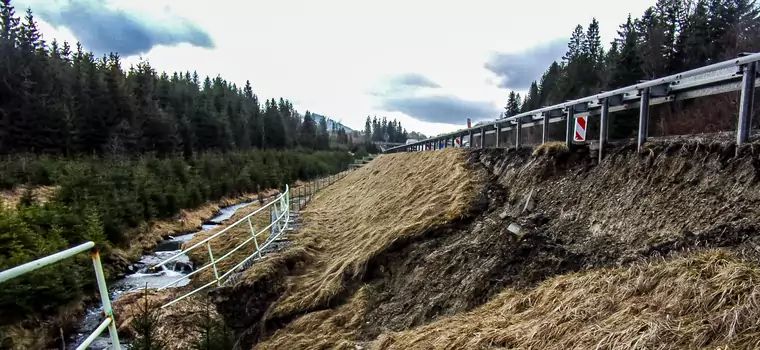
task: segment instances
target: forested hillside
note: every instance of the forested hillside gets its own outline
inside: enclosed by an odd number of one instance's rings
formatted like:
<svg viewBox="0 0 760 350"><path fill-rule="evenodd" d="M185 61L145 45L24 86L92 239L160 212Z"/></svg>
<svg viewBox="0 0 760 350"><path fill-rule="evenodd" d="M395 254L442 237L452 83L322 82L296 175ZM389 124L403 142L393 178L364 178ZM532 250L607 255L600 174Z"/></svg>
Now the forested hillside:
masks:
<svg viewBox="0 0 760 350"><path fill-rule="evenodd" d="M286 98L259 100L250 81L241 88L221 77L201 79L196 72L158 73L146 60L124 71L118 53L95 57L80 45L43 40L30 9L21 19L9 0L1 0L0 9L0 191L27 188L18 204L0 203L0 271L93 239L101 248L107 264L114 248L128 249L133 234L148 221L173 217L182 209L197 207L205 202L260 191L346 169L353 159L348 150L352 139L343 131L330 136L324 119L317 124L308 111L301 116ZM0 349L10 341L4 327L27 319L26 328L40 329L38 321L29 321L37 314L55 315L60 307L90 296L94 282L91 261L85 256L0 285ZM51 198L35 198L33 189L43 185L53 189Z"/></svg>
<svg viewBox="0 0 760 350"><path fill-rule="evenodd" d="M628 17L627 22L619 26L618 35L606 50L600 38L600 23L595 19L585 28L579 24L571 35L567 51L562 60L551 64L540 79L533 82L524 97L513 91L505 108L507 117L542 107L634 84L638 81L661 77L733 58L742 52L760 52L760 8L754 0L658 0L656 5L646 10L640 18ZM738 107L725 97L688 102L689 111L683 109L684 105L657 106L652 133L686 133L730 130L735 127L733 119ZM610 130L611 137L618 138L629 136L633 129L629 122L636 124L636 119L613 118Z"/></svg>

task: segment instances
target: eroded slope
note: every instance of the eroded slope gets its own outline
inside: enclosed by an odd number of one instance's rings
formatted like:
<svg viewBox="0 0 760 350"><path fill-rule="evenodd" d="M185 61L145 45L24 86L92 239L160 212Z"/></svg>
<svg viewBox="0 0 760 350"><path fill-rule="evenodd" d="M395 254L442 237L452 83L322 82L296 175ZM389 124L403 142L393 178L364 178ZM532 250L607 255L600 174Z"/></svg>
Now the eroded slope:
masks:
<svg viewBox="0 0 760 350"><path fill-rule="evenodd" d="M454 149L440 152L424 152L381 156L318 194L303 212L305 226L291 238L295 246L294 250L273 257L246 272L247 278L236 287L218 289L213 294L218 307L231 326L240 332L240 346L246 347L267 336L270 331L287 324L300 314L327 308L343 302L359 288L369 266L380 256L450 222L466 217L481 188L479 175L468 168L466 154Z"/></svg>

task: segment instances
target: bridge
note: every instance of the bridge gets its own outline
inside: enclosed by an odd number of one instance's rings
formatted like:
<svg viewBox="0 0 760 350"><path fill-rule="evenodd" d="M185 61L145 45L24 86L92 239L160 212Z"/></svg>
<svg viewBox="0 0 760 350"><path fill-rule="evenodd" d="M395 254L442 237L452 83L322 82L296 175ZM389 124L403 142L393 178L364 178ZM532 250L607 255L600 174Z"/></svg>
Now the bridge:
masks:
<svg viewBox="0 0 760 350"><path fill-rule="evenodd" d="M574 141L575 121L580 116L599 116L601 122L598 155L601 160L605 146L609 141L608 130L610 113L633 109L639 109L639 117L637 135L637 143L640 150L648 138L649 106L738 91L741 93L738 121L736 132L736 144L741 145L749 141L752 122L753 100L756 86L760 80L758 74L758 62L760 62L760 53L742 55L737 58L658 79L651 80L607 92L533 110L466 129L461 130L406 145L397 146L384 150L385 153L433 150L450 147L456 147L457 141L470 140L471 147L499 147L503 144L502 133L514 130L514 145L520 148L522 130L529 127L542 126L542 144L548 142L550 123L565 122L565 144L570 147L579 142ZM586 145L590 142L580 141ZM462 142L467 146L468 142Z"/></svg>

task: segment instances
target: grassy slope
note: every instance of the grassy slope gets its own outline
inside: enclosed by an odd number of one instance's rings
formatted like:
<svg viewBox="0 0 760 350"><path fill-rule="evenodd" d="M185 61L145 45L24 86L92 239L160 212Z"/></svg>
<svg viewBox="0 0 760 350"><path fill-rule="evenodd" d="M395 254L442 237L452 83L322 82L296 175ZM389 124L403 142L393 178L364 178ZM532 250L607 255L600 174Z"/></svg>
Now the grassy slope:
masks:
<svg viewBox="0 0 760 350"><path fill-rule="evenodd" d="M508 288L488 303L470 312L441 319L431 324L407 331L382 335L372 348L387 350L394 349L489 349L497 348L580 349L678 348L683 349L711 348L757 348L760 344L759 327L756 321L760 315L760 285L760 270L756 264L743 261L734 255L723 251L713 250L673 260L634 265L627 268L600 269L585 273L560 276L547 280L534 289L524 292Z"/></svg>
<svg viewBox="0 0 760 350"><path fill-rule="evenodd" d="M304 211L305 226L292 238L303 254L310 254L309 262L285 280L286 292L268 311L266 319L286 318L291 315L318 309L345 292L347 287L362 276L369 261L387 250L395 243L421 234L466 215L482 185L477 175L469 170L463 152L451 149L438 152L427 152L387 155L378 158L368 165L352 173L317 196ZM336 309L308 313L277 332L269 341L259 344L258 348L317 348L324 345L330 348L353 348L350 344L358 322L362 322L365 311L365 289L361 288L348 298L348 302ZM268 272L264 263L247 272L248 280L255 280L259 274Z"/></svg>

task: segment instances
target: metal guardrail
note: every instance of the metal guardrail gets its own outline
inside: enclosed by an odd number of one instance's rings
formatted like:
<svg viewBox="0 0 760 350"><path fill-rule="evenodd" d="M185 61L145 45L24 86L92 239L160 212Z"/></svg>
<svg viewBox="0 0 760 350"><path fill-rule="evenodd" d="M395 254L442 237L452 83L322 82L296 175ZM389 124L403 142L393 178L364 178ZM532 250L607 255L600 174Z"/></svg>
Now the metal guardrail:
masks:
<svg viewBox="0 0 760 350"><path fill-rule="evenodd" d="M99 253L95 246L94 242L90 241L60 252L56 253L4 271L0 271L0 283L4 282L41 268L69 258L85 251L90 250L105 319L99 325L76 349L79 350L85 350L107 327L111 338L112 349L116 350L120 350L121 346L118 337L116 323L111 305L108 291Z"/></svg>
<svg viewBox="0 0 760 350"><path fill-rule="evenodd" d="M599 157L602 158L604 145L608 142L608 118L610 113L635 108L640 110L637 142L640 150L647 138L648 128L649 106L659 104L702 97L734 91L741 91L736 143L740 145L749 141L752 119L752 112L755 87L760 81L757 65L760 60L760 53L746 54L741 57L658 79L642 82L638 84L526 112L480 125L431 138L407 145L386 149L386 153L432 150L455 146L456 139L463 140L467 138L471 147L476 147L473 136L480 135L479 147L484 147L485 135L495 134L497 146L501 132L515 130L515 146L520 146L521 129L542 124L542 144L548 141L548 124L565 121L567 126L565 143L570 147L573 143L573 130L574 120L577 114L600 115L601 119L599 150Z"/></svg>

